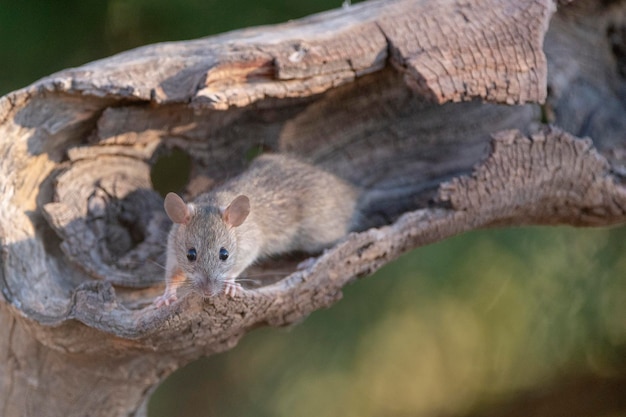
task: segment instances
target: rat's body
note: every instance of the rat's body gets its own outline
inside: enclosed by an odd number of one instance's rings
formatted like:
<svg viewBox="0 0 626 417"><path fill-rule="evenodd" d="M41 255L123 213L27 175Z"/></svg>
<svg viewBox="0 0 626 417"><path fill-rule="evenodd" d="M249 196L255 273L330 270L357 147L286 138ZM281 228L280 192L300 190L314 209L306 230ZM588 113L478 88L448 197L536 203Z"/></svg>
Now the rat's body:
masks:
<svg viewBox="0 0 626 417"><path fill-rule="evenodd" d="M192 203L186 204L175 194L169 193L165 201L165 209L174 224L168 236L166 270L166 291L156 302L157 306L176 300L176 290L179 286L187 284L205 296L215 295L225 291L232 295L239 287L235 280L248 267L258 259L270 255L294 251L318 252L341 239L354 228L355 210L359 189L318 168L281 154L259 156L244 173L228 181L218 188L200 196Z"/></svg>

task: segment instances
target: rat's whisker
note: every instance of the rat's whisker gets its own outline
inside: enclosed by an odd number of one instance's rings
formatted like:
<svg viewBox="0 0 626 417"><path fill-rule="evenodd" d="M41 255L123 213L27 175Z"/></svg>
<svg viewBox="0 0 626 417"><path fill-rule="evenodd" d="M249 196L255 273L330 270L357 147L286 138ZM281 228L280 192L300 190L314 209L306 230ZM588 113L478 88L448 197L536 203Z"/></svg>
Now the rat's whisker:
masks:
<svg viewBox="0 0 626 417"><path fill-rule="evenodd" d="M250 278L255 278L260 277L258 278L267 277L275 277L273 276L284 277L289 275L293 272L261 272L257 273L249 274L242 275L242 277L247 278L252 277Z"/></svg>
<svg viewBox="0 0 626 417"><path fill-rule="evenodd" d="M152 259L147 259L139 261L125 260L118 262L117 264L119 267L131 269L135 269L138 267L142 267L148 263L152 264L158 267L159 269L164 270L166 269L165 266L158 262Z"/></svg>
<svg viewBox="0 0 626 417"><path fill-rule="evenodd" d="M243 282L248 284L248 286L255 287L260 287L262 284L261 280L250 279L242 278L236 278L234 282L239 283Z"/></svg>
<svg viewBox="0 0 626 417"><path fill-rule="evenodd" d="M158 262L152 259L148 259L149 262L154 265L157 266L163 270L167 269L165 267L165 266Z"/></svg>
<svg viewBox="0 0 626 417"><path fill-rule="evenodd" d="M234 280L237 282L246 282L259 283L260 281L261 280L248 278L243 277L239 277Z"/></svg>
<svg viewBox="0 0 626 417"><path fill-rule="evenodd" d="M185 282L178 287L178 289L180 292L180 296L181 298L186 296L193 292L194 292L194 287L191 283L187 283Z"/></svg>

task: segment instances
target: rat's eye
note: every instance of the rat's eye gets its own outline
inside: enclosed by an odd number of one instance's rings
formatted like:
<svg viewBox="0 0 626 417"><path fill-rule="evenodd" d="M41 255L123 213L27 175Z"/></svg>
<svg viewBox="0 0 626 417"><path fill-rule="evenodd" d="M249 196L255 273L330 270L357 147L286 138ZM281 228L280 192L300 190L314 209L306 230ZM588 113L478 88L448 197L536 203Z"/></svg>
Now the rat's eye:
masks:
<svg viewBox="0 0 626 417"><path fill-rule="evenodd" d="M196 261L197 257L197 252L195 248L190 248L187 253L187 259L191 262L192 262Z"/></svg>
<svg viewBox="0 0 626 417"><path fill-rule="evenodd" d="M221 247L219 253L219 259L223 261L227 260L229 256L229 254L228 250L223 247Z"/></svg>

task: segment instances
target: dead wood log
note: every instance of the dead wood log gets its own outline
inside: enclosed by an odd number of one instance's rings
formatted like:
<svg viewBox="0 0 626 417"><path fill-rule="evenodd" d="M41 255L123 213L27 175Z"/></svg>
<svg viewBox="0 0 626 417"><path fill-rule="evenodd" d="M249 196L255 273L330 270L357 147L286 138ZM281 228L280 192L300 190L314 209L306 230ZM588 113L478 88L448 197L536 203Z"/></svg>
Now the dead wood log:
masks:
<svg viewBox="0 0 626 417"><path fill-rule="evenodd" d="M280 25L247 29L199 40L147 46L48 77L0 99L0 170L2 250L0 276L0 414L7 417L28 415L89 416L145 415L146 398L163 378L190 360L233 348L249 330L262 325L285 326L337 301L345 284L368 275L410 249L478 228L525 224L616 225L626 221L626 4L622 2L578 2L482 0L469 2L406 0L368 2ZM306 270L295 270L293 259L280 259L260 265L260 271L273 271L275 278L233 300L222 296L204 300L192 294L170 308L155 309L150 302L161 292L163 239L169 225L150 179L159 156L177 147L190 159L189 196L245 169L248 154L258 149L293 153L369 190L361 206L374 227L354 234L319 256ZM404 198L381 203L374 198L380 189L397 189Z"/></svg>

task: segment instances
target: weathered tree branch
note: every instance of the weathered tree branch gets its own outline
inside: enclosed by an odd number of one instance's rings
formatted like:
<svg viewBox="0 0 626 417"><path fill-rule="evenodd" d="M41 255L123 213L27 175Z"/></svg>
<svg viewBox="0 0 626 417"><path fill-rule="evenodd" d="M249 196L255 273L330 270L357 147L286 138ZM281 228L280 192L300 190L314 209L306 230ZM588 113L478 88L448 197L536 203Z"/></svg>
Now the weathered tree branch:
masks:
<svg viewBox="0 0 626 417"><path fill-rule="evenodd" d="M261 325L285 326L339 300L343 286L378 269L408 250L477 228L524 224L614 225L626 222L626 98L624 42L626 6L622 1L605 5L582 1L556 8L554 1L436 2L409 0L368 2L281 25L242 30L200 40L148 46L50 76L0 99L0 191L0 235L2 239L0 326L0 415L36 415L45 408L52 415L143 415L150 391L168 374L197 357L230 349L250 330ZM296 271L294 258L266 262L257 268L274 275L236 300L221 296L205 300L192 294L169 308L155 309L151 302L162 290L163 239L169 225L150 177L157 157L175 147L188 153L191 163L189 196L245 169L247 153L258 148L293 153L366 189L360 208L373 228L352 235L319 256L308 268ZM397 191L398 199L384 202L376 198L382 189ZM541 127L542 116L555 127Z"/></svg>

